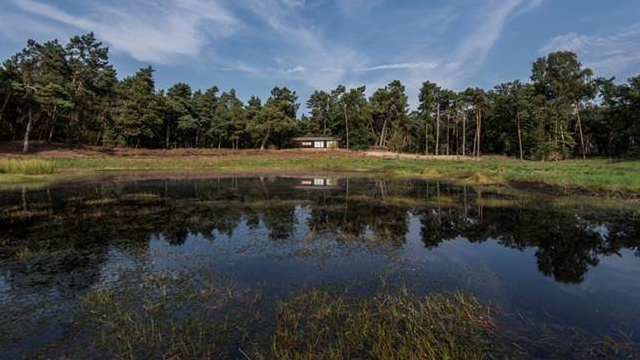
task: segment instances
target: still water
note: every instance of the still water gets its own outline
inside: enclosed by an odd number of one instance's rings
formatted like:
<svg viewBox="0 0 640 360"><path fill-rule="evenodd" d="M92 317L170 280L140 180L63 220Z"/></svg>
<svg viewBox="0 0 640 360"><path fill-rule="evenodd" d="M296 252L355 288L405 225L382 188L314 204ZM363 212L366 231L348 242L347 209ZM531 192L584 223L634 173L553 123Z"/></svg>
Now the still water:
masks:
<svg viewBox="0 0 640 360"><path fill-rule="evenodd" d="M624 356L616 347L633 352L638 347L640 326L640 209L635 202L508 192L419 180L313 177L272 177L122 180L52 185L48 188L4 190L0 196L0 358L50 358L147 357L149 353L110 348L102 330L112 316L82 305L88 298L101 305L104 293L128 299L122 302L145 310L162 306L155 317L171 314L196 318L219 318L251 309L238 317L246 330L241 336L232 336L216 357L246 358L242 345L268 337L274 322L275 303L294 293L321 286L336 288L352 297L365 297L402 286L419 295L460 291L496 308L501 327L521 339L545 339L543 344L524 341L531 357L598 356L598 352L576 355L575 348L613 341L613 357ZM225 294L216 305L204 305L188 295L169 298L172 303L143 305L148 299L192 286L202 295L211 281ZM242 299L236 308L226 308L235 298Z"/></svg>

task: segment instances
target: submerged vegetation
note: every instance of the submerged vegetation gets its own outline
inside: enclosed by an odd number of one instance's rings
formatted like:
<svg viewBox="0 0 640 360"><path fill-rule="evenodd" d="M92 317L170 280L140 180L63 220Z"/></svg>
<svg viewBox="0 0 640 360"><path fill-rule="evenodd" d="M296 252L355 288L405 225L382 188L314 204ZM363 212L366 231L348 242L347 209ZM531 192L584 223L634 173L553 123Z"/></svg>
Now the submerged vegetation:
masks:
<svg viewBox="0 0 640 360"><path fill-rule="evenodd" d="M431 295L420 298L405 288L359 299L325 287L317 287L294 294L278 302L273 309L261 307L260 290L242 291L212 279L203 282L203 271L187 280L184 274L160 273L144 278L140 285L129 284L115 289L103 288L90 290L80 298L79 310L72 323L78 334L71 338L81 343L64 344L65 352L82 356L90 354L127 359L161 358L198 359L235 358L300 360L305 359L345 359L349 358L391 360L396 359L482 359L490 355L497 359L506 349L506 344L502 344L493 312L490 307L479 302L471 296L458 293Z"/></svg>
<svg viewBox="0 0 640 360"><path fill-rule="evenodd" d="M483 359L489 354L499 358L497 328L492 310L472 297L459 293L431 295L421 299L405 289L380 294L359 300L349 298L345 293L318 287L292 295L278 302L273 309L262 315L256 308L261 298L260 291L242 291L221 283L202 271L186 280L185 274L170 274L160 273L144 279L141 287L132 284L116 289L94 289L82 296L75 325L90 343L90 351L126 359L153 358L191 358L206 359L247 356L257 359L345 359L349 358L372 359ZM257 335L261 328L268 332ZM204 281L203 275L212 279Z"/></svg>
<svg viewBox="0 0 640 360"><path fill-rule="evenodd" d="M623 333L598 339L582 333L579 329L552 324L539 324L518 314L508 314L463 292L449 292L420 296L405 287L386 289L369 296L355 296L348 291L326 286L319 286L293 293L273 304L266 304L261 289L243 290L232 284L221 281L211 272L203 269L193 274L159 272L141 277L141 273L131 272L120 274L129 278L116 288L104 287L88 290L78 300L78 306L67 335L30 354L37 359L53 356L83 358L107 357L133 360L154 358L173 359L216 359L223 358L309 360L369 359L374 360L504 359L567 358L631 358L640 354L640 349L629 336ZM38 314L41 318L35 322L25 313L45 304L33 304L28 307L9 307L0 317L4 329L0 333L0 351L27 334L26 328L16 329L15 316L24 316L22 324L38 332L38 322L51 315Z"/></svg>
<svg viewBox="0 0 640 360"><path fill-rule="evenodd" d="M390 294L379 294L370 299L358 300L349 300L342 294L321 289L312 289L278 303L277 321L272 341L270 358L299 360L308 359L416 359L483 359L489 356L501 358L494 315L488 306L479 303L476 299L460 293L431 295L421 299L403 289Z"/></svg>
<svg viewBox="0 0 640 360"><path fill-rule="evenodd" d="M124 359L174 358L181 359L216 359L235 351L235 344L249 342L248 334L244 332L260 319L253 307L259 297L249 297L247 292L225 284L211 274L202 271L197 274L171 273L158 273L139 279L134 273L128 275L138 280L138 284L129 282L117 289L103 288L88 291L80 300L80 310L74 322L76 327L90 343L87 349L73 349L80 352L87 351Z"/></svg>

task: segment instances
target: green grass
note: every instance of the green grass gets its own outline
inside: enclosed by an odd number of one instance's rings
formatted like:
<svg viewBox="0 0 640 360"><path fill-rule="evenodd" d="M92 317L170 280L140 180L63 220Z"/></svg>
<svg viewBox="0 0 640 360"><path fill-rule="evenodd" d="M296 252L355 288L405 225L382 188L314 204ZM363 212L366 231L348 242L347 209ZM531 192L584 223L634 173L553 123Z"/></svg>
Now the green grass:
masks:
<svg viewBox="0 0 640 360"><path fill-rule="evenodd" d="M315 287L278 298L264 296L261 289L240 287L205 269L176 272L143 273L134 269L123 271L119 286L92 288L79 297L78 310L69 323L70 327L63 336L37 349L24 358L76 358L161 359L218 359L223 358L308 360L367 359L391 360L573 358L637 358L640 350L630 337L591 337L577 329L529 319L520 315L505 322L505 316L513 316L460 292L444 292L421 297L404 287L383 289L373 295L355 296L346 289ZM0 351L11 344L27 337L48 321L55 321L47 311L40 311L45 303L7 303L0 314Z"/></svg>
<svg viewBox="0 0 640 360"><path fill-rule="evenodd" d="M53 174L57 170L57 166L56 162L44 159L0 159L0 174L37 175Z"/></svg>
<svg viewBox="0 0 640 360"><path fill-rule="evenodd" d="M497 345L496 326L490 308L471 297L460 293L434 295L419 299L406 289L351 301L342 293L321 288L315 288L296 294L277 303L274 322L260 323L251 305L247 306L242 294L213 285L194 288L176 288L173 280L154 276L152 287L158 292L156 296L137 297L127 292L115 292L109 289L95 289L82 296L80 315L76 324L80 332L93 334L95 349L98 353L125 359L152 358L189 358L208 359L247 356L252 359L389 359L469 359L500 358L502 349ZM221 317L214 316L211 309L217 309L226 315ZM245 335L256 331L262 334L257 337Z"/></svg>
<svg viewBox="0 0 640 360"><path fill-rule="evenodd" d="M133 273L127 275L137 278L119 289L101 288L88 291L80 298L80 310L73 322L76 331L83 334L91 334L87 338L92 344L75 344L80 352L88 350L91 354L101 354L106 358L135 359L206 359L225 358L231 345L240 342L248 342L244 334L245 322L255 321L256 315L252 307L255 300L244 291L222 284L221 280L203 272L198 272L191 278L185 278L185 274L163 273L148 275Z"/></svg>
<svg viewBox="0 0 640 360"><path fill-rule="evenodd" d="M51 180L62 177L75 177L109 171L165 171L233 173L273 173L280 174L308 172L330 172L371 173L396 176L432 178L475 185L497 185L524 182L540 183L570 190L580 189L598 191L620 192L640 194L640 161L616 161L600 159L556 162L524 162L503 158L487 158L477 161L473 160L401 159L386 159L358 157L317 158L311 157L287 158L272 158L267 154L260 156L246 156L236 155L213 157L112 157L98 158L0 159L0 184L11 184Z"/></svg>
<svg viewBox="0 0 640 360"><path fill-rule="evenodd" d="M323 359L331 360L346 359L472 359L501 358L501 351L495 343L495 325L490 308L463 294L438 294L419 299L405 290L390 294L381 294L369 299L348 302L344 296L320 289L313 289L278 304L278 317L272 341L270 358L298 360Z"/></svg>

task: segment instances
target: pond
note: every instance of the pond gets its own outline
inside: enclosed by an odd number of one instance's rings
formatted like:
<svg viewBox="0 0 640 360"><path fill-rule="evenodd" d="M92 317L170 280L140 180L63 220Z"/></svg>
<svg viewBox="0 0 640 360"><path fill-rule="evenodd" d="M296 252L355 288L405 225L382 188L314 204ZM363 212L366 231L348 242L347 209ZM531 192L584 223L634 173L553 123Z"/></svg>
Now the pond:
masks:
<svg viewBox="0 0 640 360"><path fill-rule="evenodd" d="M350 343L343 326L356 326L356 320L393 306L401 293L406 299L430 299L442 306L435 318L420 318L418 325L446 321L455 339L466 343L471 331L478 341L447 350L457 358L488 352L535 358L638 357L640 321L640 208L636 201L526 193L421 180L303 176L293 177L220 177L176 178L166 174L167 178L112 179L53 185L47 188L0 191L0 358L251 358L294 358L306 352L316 358L383 358L383 348L376 353L362 345L365 335ZM415 354L426 345L412 345L403 321L394 335L381 335L384 339L395 336ZM469 305L462 313L484 312L456 322L456 307ZM429 343L429 354L443 355ZM335 322L326 321L339 309Z"/></svg>

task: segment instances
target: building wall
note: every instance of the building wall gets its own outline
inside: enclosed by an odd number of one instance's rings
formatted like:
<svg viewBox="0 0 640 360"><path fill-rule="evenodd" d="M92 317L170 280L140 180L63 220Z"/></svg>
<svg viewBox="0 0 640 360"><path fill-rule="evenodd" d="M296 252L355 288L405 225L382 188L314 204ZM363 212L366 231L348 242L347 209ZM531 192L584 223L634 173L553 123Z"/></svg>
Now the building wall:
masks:
<svg viewBox="0 0 640 360"><path fill-rule="evenodd" d="M338 148L338 142L336 141L330 141L323 140L319 141L298 141L294 142L294 146L300 148L316 148L320 149L329 148Z"/></svg>

